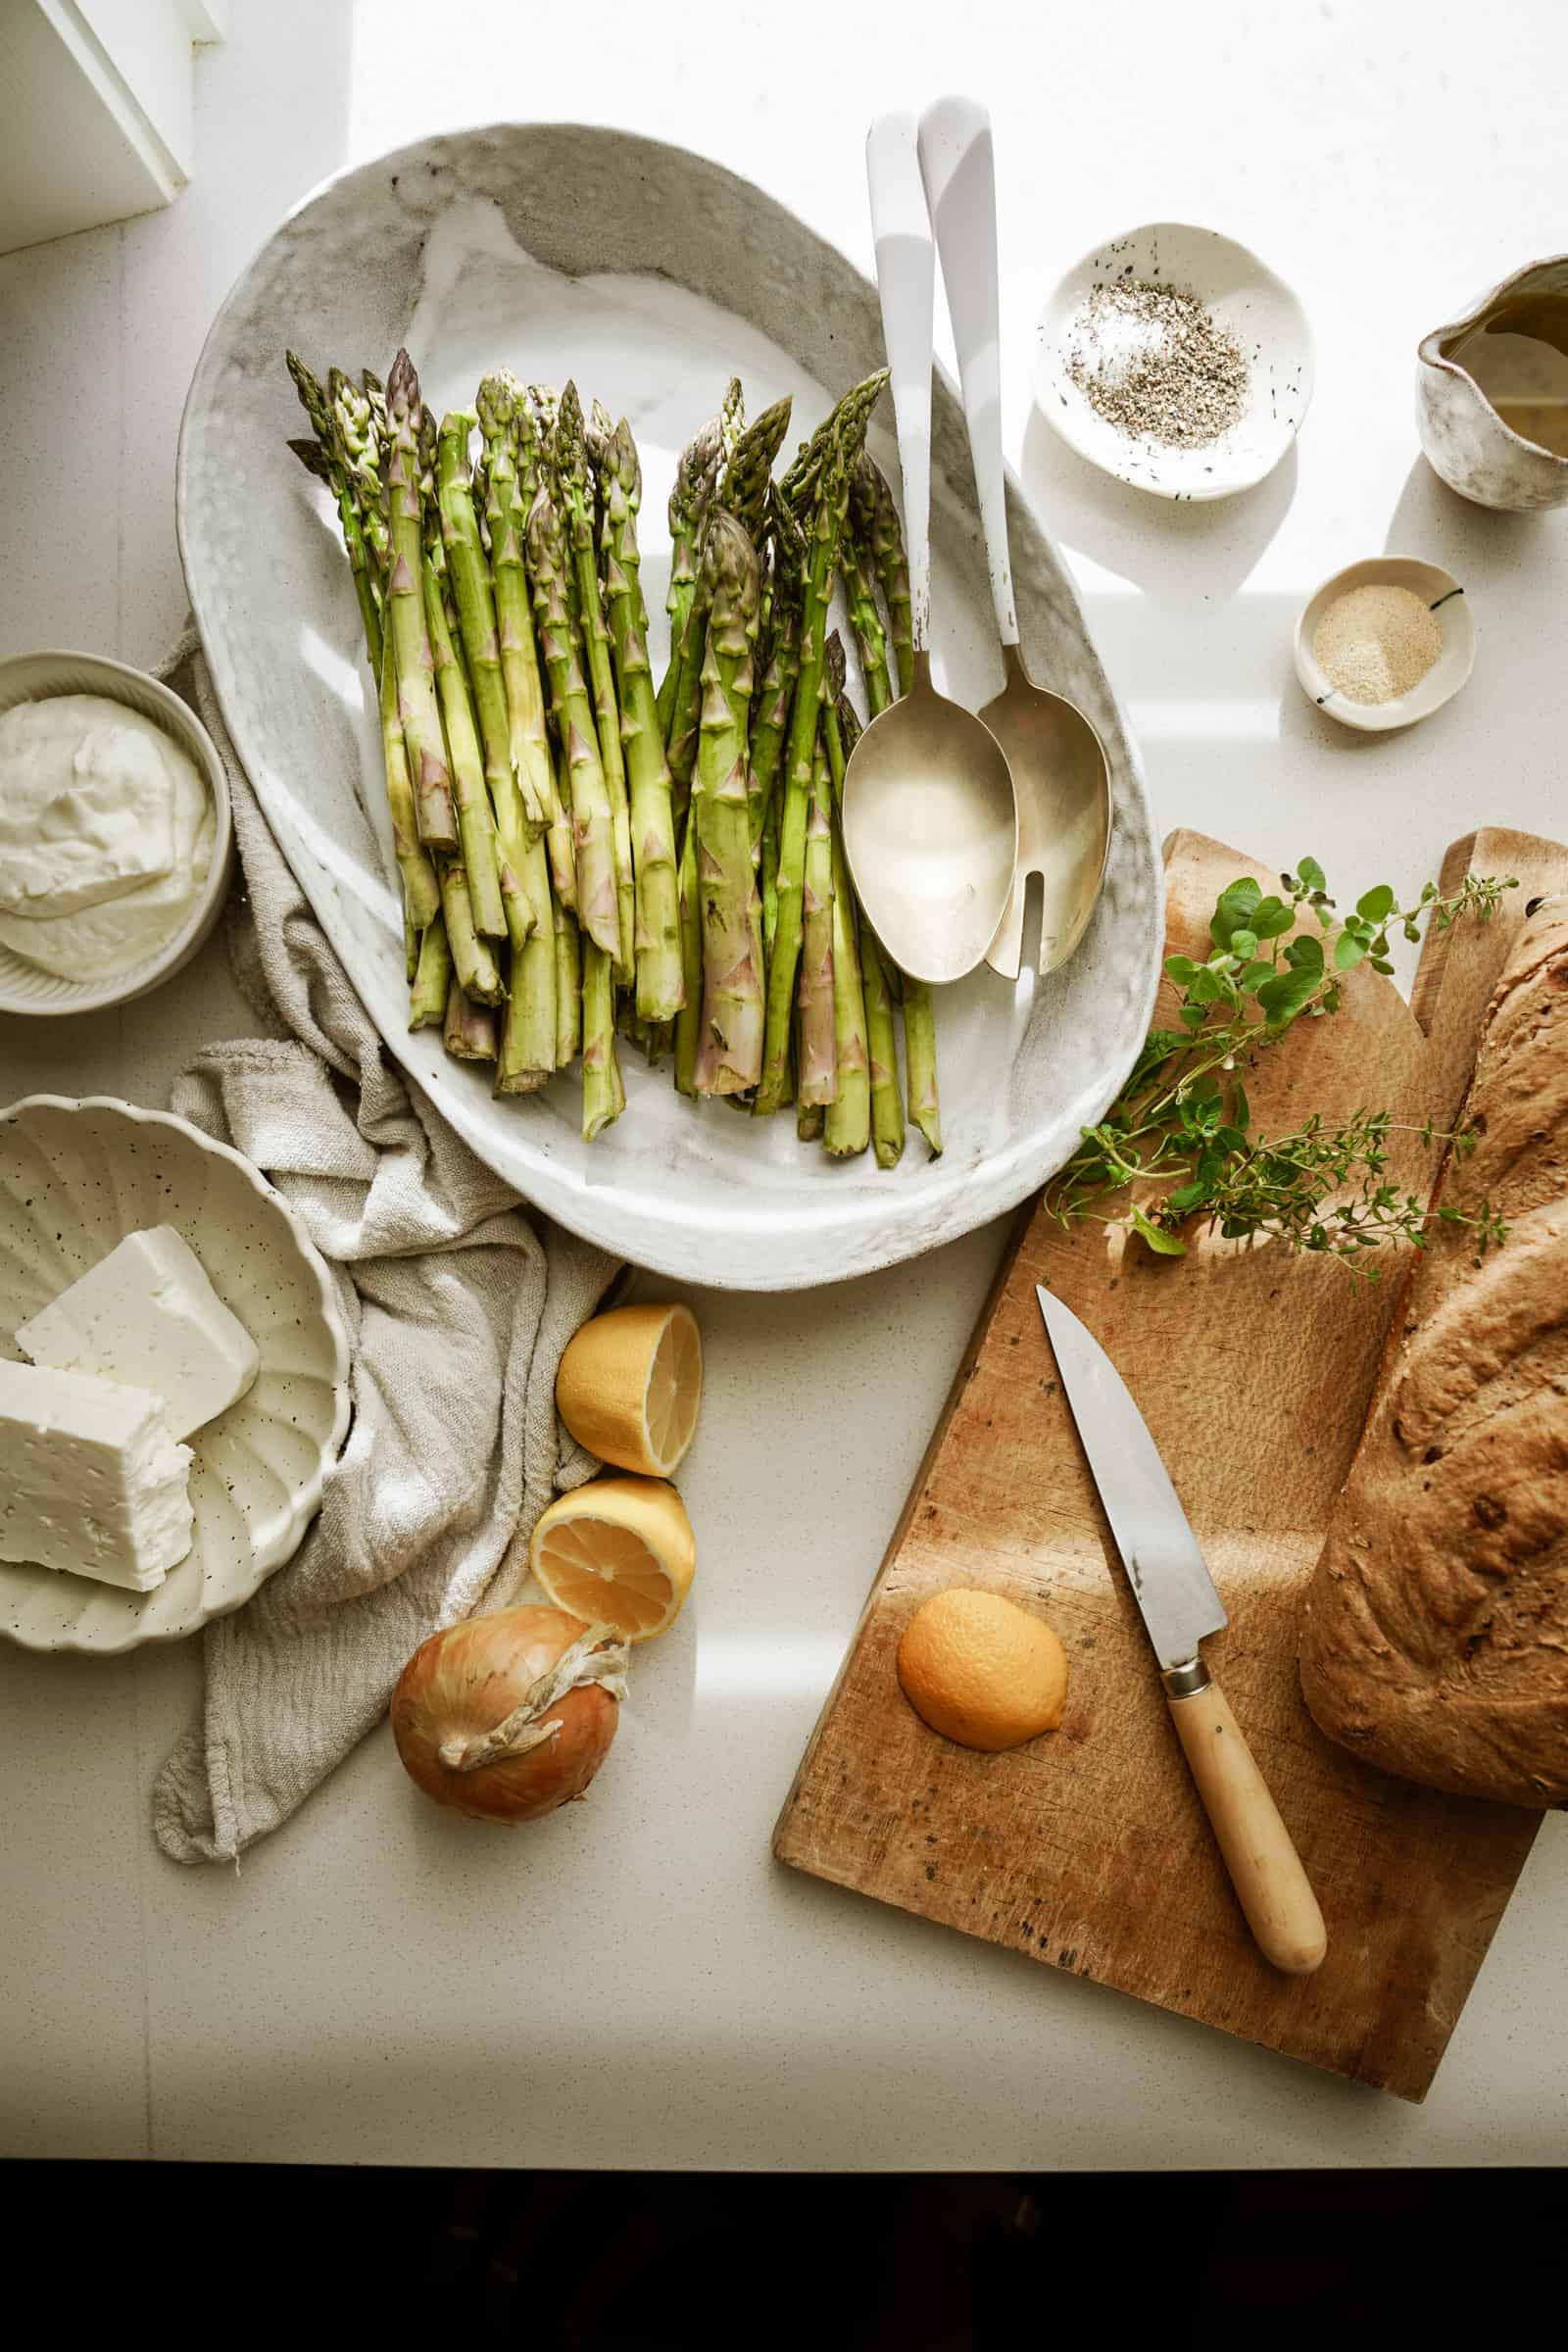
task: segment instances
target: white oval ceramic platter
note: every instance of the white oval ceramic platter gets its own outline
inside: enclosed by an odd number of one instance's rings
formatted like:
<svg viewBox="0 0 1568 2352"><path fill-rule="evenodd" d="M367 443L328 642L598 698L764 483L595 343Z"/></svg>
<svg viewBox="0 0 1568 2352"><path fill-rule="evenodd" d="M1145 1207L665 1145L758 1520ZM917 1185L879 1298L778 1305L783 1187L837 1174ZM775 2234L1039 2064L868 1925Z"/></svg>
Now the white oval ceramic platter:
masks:
<svg viewBox="0 0 1568 2352"><path fill-rule="evenodd" d="M1009 511L1018 610L1031 673L1084 709L1108 754L1114 819L1102 901L1078 955L1026 1002L985 970L938 997L945 1154L933 1161L913 1129L900 1167L884 1173L869 1154L841 1165L798 1142L792 1115L754 1122L720 1102L694 1106L623 1043L627 1110L591 1148L582 1144L576 1073L528 1100L494 1101L484 1074L446 1058L436 1032L409 1036L403 952L377 731L351 583L325 498L283 448L301 426L283 350L297 347L312 365L384 368L407 340L432 406L467 405L484 368L506 364L525 380L564 381L631 418L645 469L640 528L656 672L663 669L668 491L677 452L738 371L753 415L786 391L796 400L787 453L883 354L875 291L845 259L754 186L687 152L609 129L514 124L427 140L329 182L284 223L237 282L210 332L184 411L177 474L178 527L190 595L223 713L276 836L387 1043L483 1160L564 1225L655 1271L727 1288L784 1289L836 1280L910 1257L1012 1207L1050 1175L1116 1094L1146 1035L1157 980L1163 926L1161 872L1142 771L1061 564L1012 482ZM945 379L934 404L935 667L946 690L977 709L1003 682L960 412ZM880 423L871 446L896 484L897 449Z"/></svg>
<svg viewBox="0 0 1568 2352"><path fill-rule="evenodd" d="M112 1099L34 1096L0 1111L0 1352L17 1359L13 1332L133 1231L165 1223L174 1226L196 1253L220 1298L250 1331L261 1355L258 1377L244 1396L191 1437L190 1492L195 1520L192 1550L152 1592L138 1593L32 1564L0 1562L0 1633L32 1649L116 1652L145 1642L176 1640L243 1603L296 1549L320 1501L324 1478L342 1444L349 1418L349 1343L326 1265L283 1200L249 1161L173 1114L144 1110Z"/></svg>
<svg viewBox="0 0 1568 2352"><path fill-rule="evenodd" d="M1167 222L1146 224L1097 246L1069 270L1051 295L1040 323L1036 365L1036 400L1043 416L1077 453L1116 477L1164 499L1198 502L1229 497L1253 486L1275 468L1293 443L1311 402L1314 377L1313 341L1305 313L1294 292L1246 246L1206 228ZM1099 414L1069 372L1075 319L1095 289L1120 277L1172 286L1199 299L1238 343L1249 363L1248 400L1236 424L1207 445L1178 449L1130 437Z"/></svg>

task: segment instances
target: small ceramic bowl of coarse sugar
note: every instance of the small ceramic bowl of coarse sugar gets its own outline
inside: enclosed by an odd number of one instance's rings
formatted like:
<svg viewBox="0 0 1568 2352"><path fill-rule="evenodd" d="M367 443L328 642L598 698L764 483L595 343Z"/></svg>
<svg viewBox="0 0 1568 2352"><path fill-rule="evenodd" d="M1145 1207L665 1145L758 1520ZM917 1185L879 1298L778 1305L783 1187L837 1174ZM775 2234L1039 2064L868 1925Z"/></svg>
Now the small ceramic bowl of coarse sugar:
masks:
<svg viewBox="0 0 1568 2352"><path fill-rule="evenodd" d="M1081 259L1051 295L1039 327L1034 389L1041 413L1064 440L1088 461L1140 489L1173 501L1209 501L1234 495L1261 481L1283 459L1306 415L1313 389L1313 344L1305 314L1292 290L1248 248L1211 230L1179 223L1152 223L1111 239Z"/></svg>
<svg viewBox="0 0 1568 2352"><path fill-rule="evenodd" d="M1474 619L1463 586L1442 567L1416 559L1388 556L1361 561L1333 575L1315 593L1301 612L1296 629L1295 660L1298 680L1311 703L1342 723L1362 731L1387 731L1410 725L1441 708L1465 684L1473 666L1476 638Z"/></svg>

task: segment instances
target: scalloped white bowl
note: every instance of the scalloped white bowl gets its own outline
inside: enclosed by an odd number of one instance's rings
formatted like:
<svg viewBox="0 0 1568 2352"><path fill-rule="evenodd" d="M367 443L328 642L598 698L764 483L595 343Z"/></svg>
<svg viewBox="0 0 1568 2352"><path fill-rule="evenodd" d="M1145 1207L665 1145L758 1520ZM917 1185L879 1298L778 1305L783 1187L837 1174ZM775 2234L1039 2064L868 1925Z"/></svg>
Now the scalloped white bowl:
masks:
<svg viewBox="0 0 1568 2352"><path fill-rule="evenodd" d="M220 1298L251 1332L261 1354L259 1374L249 1393L192 1437L193 1549L152 1593L139 1594L35 1565L0 1562L0 1633L32 1649L116 1652L149 1641L177 1640L244 1602L297 1548L320 1501L324 1478L342 1444L349 1420L349 1343L327 1267L286 1203L252 1164L174 1114L145 1110L112 1099L33 1096L0 1112L0 1353L17 1359L14 1330L136 1229L173 1224L197 1254Z"/></svg>
<svg viewBox="0 0 1568 2352"><path fill-rule="evenodd" d="M0 1010L36 1016L67 1015L102 1009L139 998L172 977L190 961L214 928L227 893L233 862L232 817L227 777L209 732L184 700L153 675L108 658L74 652L39 652L0 662L0 713L24 702L67 695L93 695L122 704L153 722L191 759L205 783L214 808L214 836L209 868L177 932L128 969L99 980L77 981L43 970L0 943Z"/></svg>

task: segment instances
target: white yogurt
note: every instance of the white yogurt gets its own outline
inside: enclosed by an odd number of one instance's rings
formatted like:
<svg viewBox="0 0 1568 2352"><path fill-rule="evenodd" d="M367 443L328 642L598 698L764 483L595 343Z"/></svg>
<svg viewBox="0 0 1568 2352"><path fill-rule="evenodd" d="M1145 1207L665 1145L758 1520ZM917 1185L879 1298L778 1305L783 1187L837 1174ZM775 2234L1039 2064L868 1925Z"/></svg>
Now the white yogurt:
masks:
<svg viewBox="0 0 1568 2352"><path fill-rule="evenodd" d="M191 759L145 715L107 698L74 694L23 704L0 715L0 942L40 968L74 981L116 976L153 956L183 927L211 864L216 817L204 780Z"/></svg>

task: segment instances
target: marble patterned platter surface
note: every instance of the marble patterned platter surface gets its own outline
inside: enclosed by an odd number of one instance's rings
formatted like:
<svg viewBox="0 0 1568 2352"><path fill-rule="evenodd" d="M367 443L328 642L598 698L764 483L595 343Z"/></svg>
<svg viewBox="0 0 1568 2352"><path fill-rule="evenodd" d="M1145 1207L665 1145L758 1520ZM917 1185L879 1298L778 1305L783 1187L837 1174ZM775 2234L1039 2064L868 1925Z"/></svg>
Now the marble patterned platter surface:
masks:
<svg viewBox="0 0 1568 2352"><path fill-rule="evenodd" d="M1051 1175L1117 1092L1145 1037L1158 975L1163 912L1157 848L1140 763L1064 568L1013 481L1007 492L1018 612L1031 673L1083 708L1107 747L1114 813L1104 894L1082 947L1064 971L1016 991L985 970L937 998L945 1152L933 1160L914 1132L898 1169L833 1161L797 1140L793 1116L750 1121L720 1102L694 1106L623 1043L628 1108L591 1147L581 1142L575 1072L531 1099L493 1100L484 1074L446 1058L436 1032L408 1035L401 928L375 722L352 588L326 500L283 447L303 425L283 361L289 345L315 366L385 367L406 340L433 406L467 405L485 368L505 364L526 380L564 380L631 419L644 466L641 534L656 671L662 670L668 544L663 513L677 452L738 371L753 413L787 391L796 401L787 451L815 425L837 394L883 360L876 292L844 257L752 184L685 151L612 130L562 125L505 125L429 139L329 181L283 223L234 285L209 335L186 401L177 466L178 533L192 602L223 714L279 843L388 1045L483 1160L564 1225L660 1273L732 1289L787 1289L833 1281L909 1258L1009 1209ZM976 709L1002 684L961 414L950 383L939 377L934 401L934 663L939 685ZM870 446L897 484L892 426L878 416Z"/></svg>

